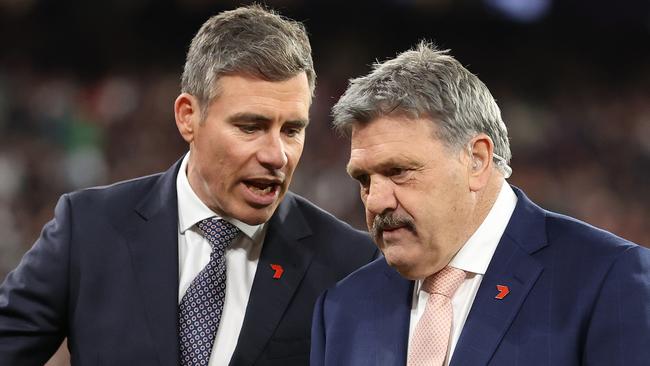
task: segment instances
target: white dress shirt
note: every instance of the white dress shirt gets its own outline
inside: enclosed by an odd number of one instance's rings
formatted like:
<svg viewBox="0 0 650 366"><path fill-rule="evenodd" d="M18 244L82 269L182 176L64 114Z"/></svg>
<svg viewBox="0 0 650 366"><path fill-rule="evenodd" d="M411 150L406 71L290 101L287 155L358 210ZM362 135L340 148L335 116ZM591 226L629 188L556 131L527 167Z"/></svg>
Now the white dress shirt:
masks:
<svg viewBox="0 0 650 366"><path fill-rule="evenodd" d="M236 346L243 321L266 231L266 224L252 226L231 218L223 218L240 229L242 233L237 236L226 251L226 291L223 311L211 354L209 366L228 365ZM189 152L182 161L176 182L178 201L178 210L179 288L179 303L196 275L207 265L212 249L208 241L201 233L196 224L204 219L216 216L220 217L206 206L199 198L192 189L187 178L186 170L189 157Z"/></svg>
<svg viewBox="0 0 650 366"><path fill-rule="evenodd" d="M449 266L464 270L467 277L457 290L452 298L453 318L450 338L447 355L444 365L448 365L465 322L484 275L516 205L517 197L505 179L495 203L486 217L479 227L449 263ZM421 289L422 279L415 282L410 319L409 338L409 347L416 326L425 309L429 294Z"/></svg>

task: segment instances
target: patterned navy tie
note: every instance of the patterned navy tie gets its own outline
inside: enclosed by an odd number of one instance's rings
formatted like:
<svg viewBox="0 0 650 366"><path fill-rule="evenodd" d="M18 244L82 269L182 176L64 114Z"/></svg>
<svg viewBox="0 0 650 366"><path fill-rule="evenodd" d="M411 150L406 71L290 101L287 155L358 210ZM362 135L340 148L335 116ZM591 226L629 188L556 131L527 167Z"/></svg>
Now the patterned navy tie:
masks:
<svg viewBox="0 0 650 366"><path fill-rule="evenodd" d="M225 296L226 280L226 273L225 250L240 231L236 227L224 220L213 217L201 221L197 225L212 246L209 262L194 279L190 285L179 305L179 329L181 365L185 366L208 365L214 341L222 314Z"/></svg>

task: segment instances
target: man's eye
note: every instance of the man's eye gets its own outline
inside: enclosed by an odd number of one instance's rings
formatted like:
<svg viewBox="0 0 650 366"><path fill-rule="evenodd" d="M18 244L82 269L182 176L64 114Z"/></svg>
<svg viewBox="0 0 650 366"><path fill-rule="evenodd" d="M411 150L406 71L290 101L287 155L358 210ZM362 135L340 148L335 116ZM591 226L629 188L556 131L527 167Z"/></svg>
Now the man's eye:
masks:
<svg viewBox="0 0 650 366"><path fill-rule="evenodd" d="M259 130L259 126L255 125L239 125L238 127L242 132L250 134L251 133L253 133Z"/></svg>
<svg viewBox="0 0 650 366"><path fill-rule="evenodd" d="M412 170L403 168L392 168L387 172L388 178L389 176L391 180L396 183L402 183L407 181L411 175Z"/></svg>
<svg viewBox="0 0 650 366"><path fill-rule="evenodd" d="M293 137L297 135L301 132L301 128L286 128L285 130L285 134L290 137Z"/></svg>
<svg viewBox="0 0 650 366"><path fill-rule="evenodd" d="M353 177L356 181L357 180L362 187L367 187L369 184L369 176L365 174L361 174Z"/></svg>
<svg viewBox="0 0 650 366"><path fill-rule="evenodd" d="M402 168L391 168L388 172L388 176L393 177L397 177L401 176L406 173L407 170Z"/></svg>
<svg viewBox="0 0 650 366"><path fill-rule="evenodd" d="M304 127L299 125L289 124L284 126L283 127L283 133L290 137L294 137L300 134Z"/></svg>

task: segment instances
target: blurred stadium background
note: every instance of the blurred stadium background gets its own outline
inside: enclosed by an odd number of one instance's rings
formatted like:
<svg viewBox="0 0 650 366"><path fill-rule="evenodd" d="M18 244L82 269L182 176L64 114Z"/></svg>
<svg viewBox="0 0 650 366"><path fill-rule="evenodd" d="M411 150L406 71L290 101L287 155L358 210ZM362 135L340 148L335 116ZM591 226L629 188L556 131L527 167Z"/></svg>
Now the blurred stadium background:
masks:
<svg viewBox="0 0 650 366"><path fill-rule="evenodd" d="M511 135L514 172L510 182L523 188L531 198L547 208L569 214L650 247L650 0L430 0L308 1L280 0L265 2L287 16L304 22L311 36L318 79L305 150L291 188L359 228L364 228L363 211L354 182L345 175L344 166L348 156L348 143L331 131L329 109L346 87L348 79L368 72L373 61L389 58L426 37L447 49L486 83L497 99ZM172 104L179 91L179 80L186 50L193 35L211 14L249 2L196 0L121 0L105 1L67 0L0 0L0 255L0 280L14 267L36 238L43 224L51 218L57 198L65 192L165 170L188 149L174 127ZM64 355L52 365L67 364Z"/></svg>

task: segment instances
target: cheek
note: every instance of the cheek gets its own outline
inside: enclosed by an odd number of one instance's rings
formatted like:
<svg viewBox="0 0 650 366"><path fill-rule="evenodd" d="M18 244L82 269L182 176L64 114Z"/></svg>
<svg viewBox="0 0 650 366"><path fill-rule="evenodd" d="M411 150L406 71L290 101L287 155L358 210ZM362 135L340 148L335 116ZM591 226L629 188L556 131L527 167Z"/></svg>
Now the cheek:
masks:
<svg viewBox="0 0 650 366"><path fill-rule="evenodd" d="M375 215L367 210L366 211L366 223L369 231L372 228L375 217Z"/></svg>
<svg viewBox="0 0 650 366"><path fill-rule="evenodd" d="M287 151L287 156L290 163L291 161L292 168L295 168L302 154L303 150L303 146L302 142L298 143L293 144L295 145L290 145L289 149Z"/></svg>
<svg viewBox="0 0 650 366"><path fill-rule="evenodd" d="M365 210L367 216L368 215L370 214L368 210L367 209L367 197L366 190L362 187L360 185L359 190L359 195Z"/></svg>
<svg viewBox="0 0 650 366"><path fill-rule="evenodd" d="M218 154L221 158L220 160L224 167L232 166L234 170L239 170L248 164L256 159L256 155L258 151L257 147L250 145L241 143L239 144L233 144L228 147L230 148L225 148Z"/></svg>

